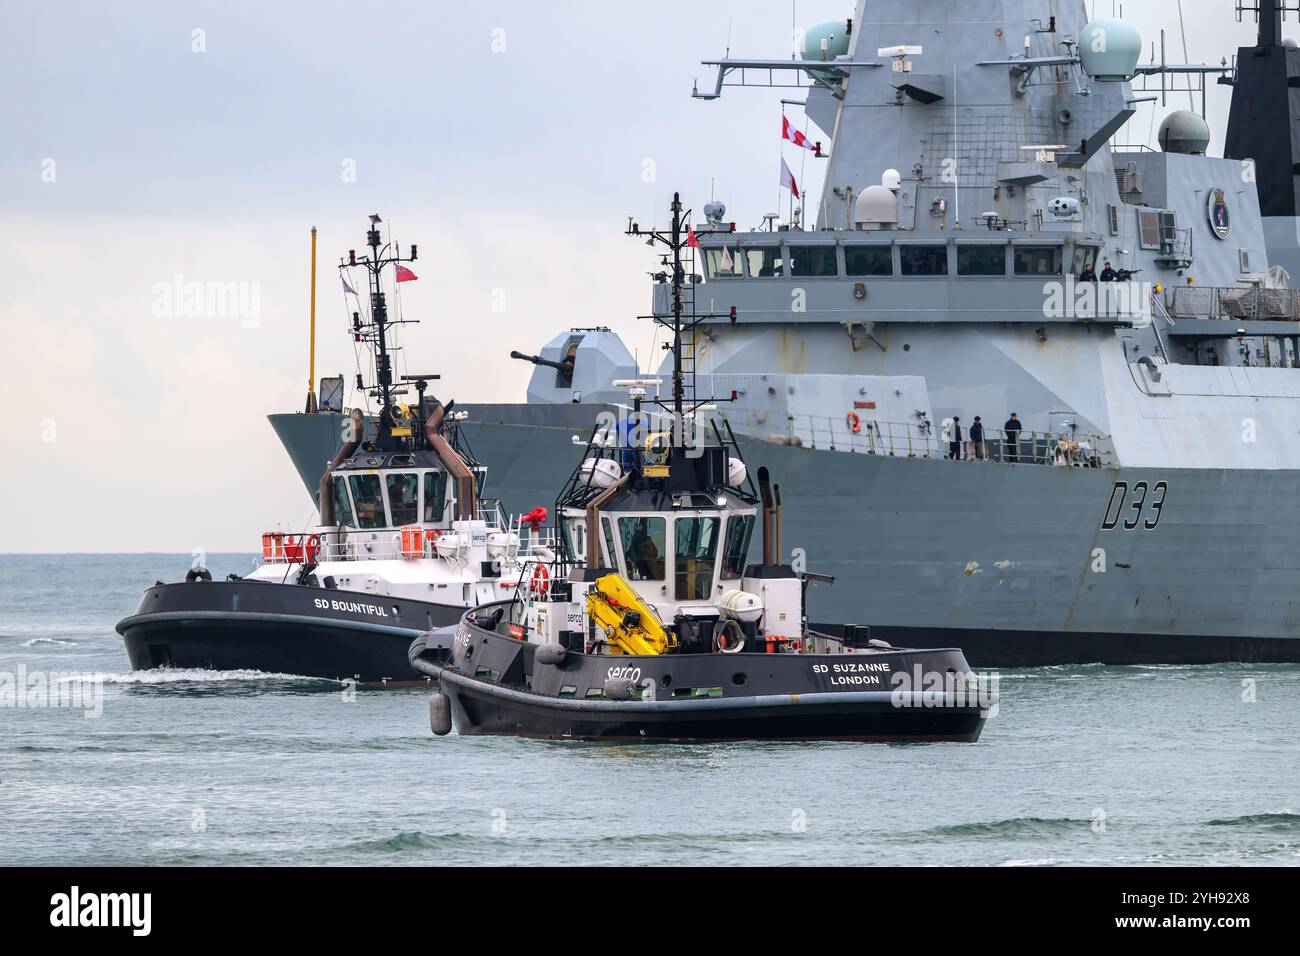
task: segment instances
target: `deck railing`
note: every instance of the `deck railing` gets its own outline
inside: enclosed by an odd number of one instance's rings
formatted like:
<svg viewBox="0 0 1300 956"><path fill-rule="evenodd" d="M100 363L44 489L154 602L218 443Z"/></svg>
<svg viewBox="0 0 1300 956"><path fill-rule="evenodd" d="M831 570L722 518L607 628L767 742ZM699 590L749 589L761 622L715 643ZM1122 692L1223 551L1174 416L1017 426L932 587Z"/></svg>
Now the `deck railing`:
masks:
<svg viewBox="0 0 1300 956"><path fill-rule="evenodd" d="M818 416L763 416L752 412L730 411L728 415L737 431L759 440L796 447L897 457L946 459L950 457L950 443L945 441L941 427L930 423L905 423L873 420L856 412L858 431L854 431L850 419ZM1022 431L1009 433L999 428L985 428L982 453L969 438L968 426L963 423L960 456L962 460L980 460L1024 464L1106 467L1114 462L1113 444L1103 436L1081 434L1069 431L1053 432Z"/></svg>
<svg viewBox="0 0 1300 956"><path fill-rule="evenodd" d="M1177 286L1170 289L1167 301L1168 310L1174 317L1194 318L1199 317L1240 319L1245 320L1276 319L1300 320L1300 289L1273 289L1256 286L1224 287L1194 286Z"/></svg>

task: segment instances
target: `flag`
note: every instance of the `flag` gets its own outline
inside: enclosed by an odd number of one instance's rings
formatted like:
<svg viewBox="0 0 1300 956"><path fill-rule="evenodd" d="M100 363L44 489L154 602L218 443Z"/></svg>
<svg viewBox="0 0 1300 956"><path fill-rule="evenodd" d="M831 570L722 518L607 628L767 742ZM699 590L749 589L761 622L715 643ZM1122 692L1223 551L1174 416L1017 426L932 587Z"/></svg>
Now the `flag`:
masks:
<svg viewBox="0 0 1300 956"><path fill-rule="evenodd" d="M396 282L414 281L418 279L418 276L404 266L398 264L396 267Z"/></svg>
<svg viewBox="0 0 1300 956"><path fill-rule="evenodd" d="M692 226L688 225L687 246L694 248L701 248Z"/></svg>
<svg viewBox="0 0 1300 956"><path fill-rule="evenodd" d="M341 273L340 275L345 293L356 294L354 289L350 285L346 276Z"/></svg>
<svg viewBox="0 0 1300 956"><path fill-rule="evenodd" d="M724 245L722 256L720 261L721 267L721 271L729 273L734 271L734 267L733 260L728 247Z"/></svg>
<svg viewBox="0 0 1300 956"><path fill-rule="evenodd" d="M783 114L782 117L782 135L783 139L790 141L797 145L812 151L817 152L818 148L816 144L808 140L806 136L801 132L797 130L792 130L787 117Z"/></svg>
<svg viewBox="0 0 1300 956"><path fill-rule="evenodd" d="M789 188L794 198L800 198L800 194L794 177L784 159L782 157L781 166L781 174L780 185Z"/></svg>

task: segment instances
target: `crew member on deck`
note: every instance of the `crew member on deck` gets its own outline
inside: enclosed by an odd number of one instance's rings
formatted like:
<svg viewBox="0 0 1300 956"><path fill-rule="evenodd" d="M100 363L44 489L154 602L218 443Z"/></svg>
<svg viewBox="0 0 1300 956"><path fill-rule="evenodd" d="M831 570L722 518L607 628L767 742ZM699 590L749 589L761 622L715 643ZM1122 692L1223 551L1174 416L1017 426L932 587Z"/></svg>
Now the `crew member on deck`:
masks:
<svg viewBox="0 0 1300 956"><path fill-rule="evenodd" d="M955 460L960 460L962 457L962 431L959 417L954 416L952 420L949 445L949 458Z"/></svg>
<svg viewBox="0 0 1300 956"><path fill-rule="evenodd" d="M1092 261L1090 260L1085 262L1083 269L1078 277L1078 281L1083 282L1094 282L1098 281L1098 277L1094 270Z"/></svg>
<svg viewBox="0 0 1300 956"><path fill-rule="evenodd" d="M1005 454L1007 462L1019 462L1019 436L1023 426L1018 419L1017 414L1013 412L1004 424L1003 428L1005 435L1005 443L1006 449Z"/></svg>
<svg viewBox="0 0 1300 956"><path fill-rule="evenodd" d="M980 416L975 416L969 431L971 450L971 456L976 460L986 460L987 456L985 442L984 427Z"/></svg>
<svg viewBox="0 0 1300 956"><path fill-rule="evenodd" d="M1119 277L1117 272L1112 268L1110 260L1108 259L1104 261L1104 267L1100 277L1100 281L1107 282L1118 281Z"/></svg>

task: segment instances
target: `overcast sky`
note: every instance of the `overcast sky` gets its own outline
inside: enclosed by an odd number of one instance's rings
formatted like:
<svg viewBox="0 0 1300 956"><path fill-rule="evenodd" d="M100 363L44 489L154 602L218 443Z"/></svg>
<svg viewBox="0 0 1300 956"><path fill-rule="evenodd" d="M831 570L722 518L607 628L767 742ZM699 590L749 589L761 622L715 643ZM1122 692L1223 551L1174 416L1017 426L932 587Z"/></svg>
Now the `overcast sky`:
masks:
<svg viewBox="0 0 1300 956"><path fill-rule="evenodd" d="M778 91L730 90L715 103L690 99L692 81L711 82L699 60L721 55L729 37L736 56L787 56L792 46L790 0L615 2L185 3L7 3L0 29L0 336L0 384L14 455L0 480L10 512L0 524L0 551L255 550L262 529L306 522L311 504L264 416L301 407L306 395L309 228L319 231L318 374L357 371L335 266L347 249L361 247L367 214L378 211L397 240L420 243L419 281L403 286L404 314L423 323L404 333L412 368L443 373L440 394L463 401L521 401L529 368L507 358L511 349L532 351L567 325L609 324L645 359L651 331L633 317L648 309L647 249L620 235L628 215L662 222L673 189L698 210L713 192L742 227L754 226L776 199ZM1216 62L1253 38L1254 24L1236 24L1231 0L1182 0L1190 61ZM158 286L183 282L241 283L257 317L193 317L159 302ZM1182 60L1176 0L1128 0L1123 10L1149 43L1165 25L1170 60ZM799 0L792 20L802 26L853 14L851 1ZM1155 128L1145 106L1119 140L1145 143ZM1228 91L1213 88L1209 115L1220 148ZM795 169L813 193L821 187L815 160Z"/></svg>

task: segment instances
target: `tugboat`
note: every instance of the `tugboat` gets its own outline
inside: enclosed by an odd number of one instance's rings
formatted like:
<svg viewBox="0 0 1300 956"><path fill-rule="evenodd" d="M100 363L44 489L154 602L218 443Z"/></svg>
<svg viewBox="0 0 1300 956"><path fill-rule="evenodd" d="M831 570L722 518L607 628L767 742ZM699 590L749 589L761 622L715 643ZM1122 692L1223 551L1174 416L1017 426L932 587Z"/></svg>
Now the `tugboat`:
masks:
<svg viewBox="0 0 1300 956"><path fill-rule="evenodd" d="M673 302L669 325L673 360L671 403L645 397L652 380L627 381L633 412L622 421L597 423L583 457L557 500L557 553L539 588L519 588L509 600L488 603L467 612L458 626L428 633L410 645L411 665L440 685L430 699L431 729L441 736L456 726L461 733L594 740L711 741L764 740L975 741L990 707L960 649L901 649L871 638L867 627L843 627L837 635L809 630L804 602L809 584L831 581L783 560L780 539L780 490L761 467L756 488L730 427L711 399L697 399L682 336L703 318L683 309L684 248L691 248L679 197L673 196L671 230L639 233L670 248ZM762 563L745 564L760 505L762 517Z"/></svg>
<svg viewBox="0 0 1300 956"><path fill-rule="evenodd" d="M308 533L268 532L262 535L262 564L253 574L216 583L202 566L191 569L183 583L158 584L146 591L136 613L117 623L133 668L245 669L371 683L425 682L408 664L407 650L413 638L431 628L456 623L467 608L511 596L530 567L555 556L540 533L547 514L543 507L512 521L503 515L499 502L480 497L487 472L458 433L461 414L425 392L437 375L404 375L394 384L388 335L391 324L381 283L383 270L415 260L415 246L407 259L381 239L376 215L367 234L370 256L349 255L342 268L364 267L370 275L370 316L364 322L359 311L352 318L357 339L375 345L377 411L370 441L362 411L352 410L347 439L319 481L319 524ZM415 403L400 401L414 388Z"/></svg>

